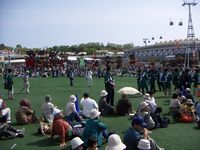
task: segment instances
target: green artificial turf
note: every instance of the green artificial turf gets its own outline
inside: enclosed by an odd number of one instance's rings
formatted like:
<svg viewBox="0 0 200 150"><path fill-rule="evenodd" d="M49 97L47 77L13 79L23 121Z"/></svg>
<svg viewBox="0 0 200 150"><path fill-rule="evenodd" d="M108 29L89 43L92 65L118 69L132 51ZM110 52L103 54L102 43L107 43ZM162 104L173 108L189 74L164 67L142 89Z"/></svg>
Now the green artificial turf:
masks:
<svg viewBox="0 0 200 150"><path fill-rule="evenodd" d="M74 85L73 87L70 87L68 78L60 77L62 78L53 78L34 78L30 79L30 94L24 94L20 93L23 83L22 78L14 78L15 100L6 100L7 93L1 86L0 92L2 92L7 104L7 106L11 108L12 112L12 125L17 128L21 128L25 127L25 138L18 138L7 140L0 140L0 150L8 150L13 144L17 144L15 148L17 150L46 150L50 150L59 149L59 139L54 137L54 140L49 139L48 136L41 136L37 134L38 124L21 125L17 125L15 119L14 114L19 105L19 101L23 98L27 98L31 100L32 104L32 108L36 111L37 116L40 116L40 109L43 102L45 94L50 94L54 100L52 102L59 108L64 110L67 102L67 98L72 94L77 94L80 100L84 92L88 92L90 95L90 97L98 101L100 93L100 91L104 89L104 83L103 79L94 78L94 87L87 87L87 80L84 78L75 78ZM196 123L174 123L170 124L168 128L161 128L153 130L150 136L162 147L166 150L200 150L200 129L196 128ZM127 116L122 117L112 116L101 117L101 119L104 123L108 125L108 130L113 130L120 135L122 139L125 131L130 126L130 122ZM116 84L115 91L115 102L121 97L116 91L123 87L128 86L136 87L136 80L132 77L115 77ZM163 92L157 92L155 96L157 104L163 107L163 113L167 113L170 97L167 98L163 97ZM130 98L134 110L136 110L140 102L143 98L139 95L140 96L134 96ZM70 142L67 142L67 147L64 149L68 150L71 149ZM106 144L105 144L99 149L105 149ZM2 78L1 81L2 84Z"/></svg>

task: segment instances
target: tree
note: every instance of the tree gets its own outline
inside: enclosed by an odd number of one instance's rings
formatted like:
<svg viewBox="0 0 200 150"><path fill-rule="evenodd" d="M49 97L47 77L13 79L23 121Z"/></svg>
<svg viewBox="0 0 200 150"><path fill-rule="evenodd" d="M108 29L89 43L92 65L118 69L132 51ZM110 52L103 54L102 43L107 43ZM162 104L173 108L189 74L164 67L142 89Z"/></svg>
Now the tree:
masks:
<svg viewBox="0 0 200 150"><path fill-rule="evenodd" d="M17 44L15 50L17 53L21 53L22 47L20 44Z"/></svg>

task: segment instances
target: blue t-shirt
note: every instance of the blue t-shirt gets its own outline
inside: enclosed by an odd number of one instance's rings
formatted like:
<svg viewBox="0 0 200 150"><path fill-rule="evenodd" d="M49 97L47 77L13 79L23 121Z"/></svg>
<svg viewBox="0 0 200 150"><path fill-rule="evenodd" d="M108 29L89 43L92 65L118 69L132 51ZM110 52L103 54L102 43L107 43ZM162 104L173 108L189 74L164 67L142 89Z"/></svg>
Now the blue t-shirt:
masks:
<svg viewBox="0 0 200 150"><path fill-rule="evenodd" d="M139 132L137 131L132 127L130 127L126 132L124 136L124 144L126 145L126 149L129 150L140 150L137 148L140 138L141 140L141 136Z"/></svg>

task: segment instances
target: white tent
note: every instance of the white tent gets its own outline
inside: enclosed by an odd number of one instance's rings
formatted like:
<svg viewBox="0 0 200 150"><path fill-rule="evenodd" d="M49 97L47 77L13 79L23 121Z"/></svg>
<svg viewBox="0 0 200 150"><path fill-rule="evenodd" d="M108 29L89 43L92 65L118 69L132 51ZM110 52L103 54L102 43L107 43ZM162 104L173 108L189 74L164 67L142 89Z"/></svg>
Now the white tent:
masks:
<svg viewBox="0 0 200 150"><path fill-rule="evenodd" d="M67 59L71 61L77 61L77 57L75 56L68 56Z"/></svg>

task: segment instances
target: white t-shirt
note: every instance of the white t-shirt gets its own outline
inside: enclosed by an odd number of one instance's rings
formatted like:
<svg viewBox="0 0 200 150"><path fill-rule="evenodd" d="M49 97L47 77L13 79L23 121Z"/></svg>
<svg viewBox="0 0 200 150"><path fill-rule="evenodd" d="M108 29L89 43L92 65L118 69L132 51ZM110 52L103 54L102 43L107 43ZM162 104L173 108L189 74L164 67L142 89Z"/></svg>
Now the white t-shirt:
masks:
<svg viewBox="0 0 200 150"><path fill-rule="evenodd" d="M92 70L91 72L90 70L86 72L86 78L88 79L92 79L92 74L93 76Z"/></svg>
<svg viewBox="0 0 200 150"><path fill-rule="evenodd" d="M81 104L83 108L83 115L87 117L90 117L90 113L92 109L98 109L98 105L95 100L94 100L90 98L85 98L87 99L82 98L80 104L81 102Z"/></svg>
<svg viewBox="0 0 200 150"><path fill-rule="evenodd" d="M0 108L2 108L3 103L3 99L0 98Z"/></svg>
<svg viewBox="0 0 200 150"><path fill-rule="evenodd" d="M171 99L170 103L170 107L173 108L179 108L180 106L181 105L179 100L177 99Z"/></svg>
<svg viewBox="0 0 200 150"><path fill-rule="evenodd" d="M50 102L44 102L42 105L41 110L42 108L42 115L50 122L54 121L53 120L53 114L52 114L54 109L54 105Z"/></svg>
<svg viewBox="0 0 200 150"><path fill-rule="evenodd" d="M155 98L153 97L151 97L151 100L146 100L146 101L150 106L152 114L153 113L154 113L157 107L157 105L155 101Z"/></svg>
<svg viewBox="0 0 200 150"><path fill-rule="evenodd" d="M75 103L71 102L68 102L66 106L65 115L65 116L69 116L73 111L76 111Z"/></svg>

